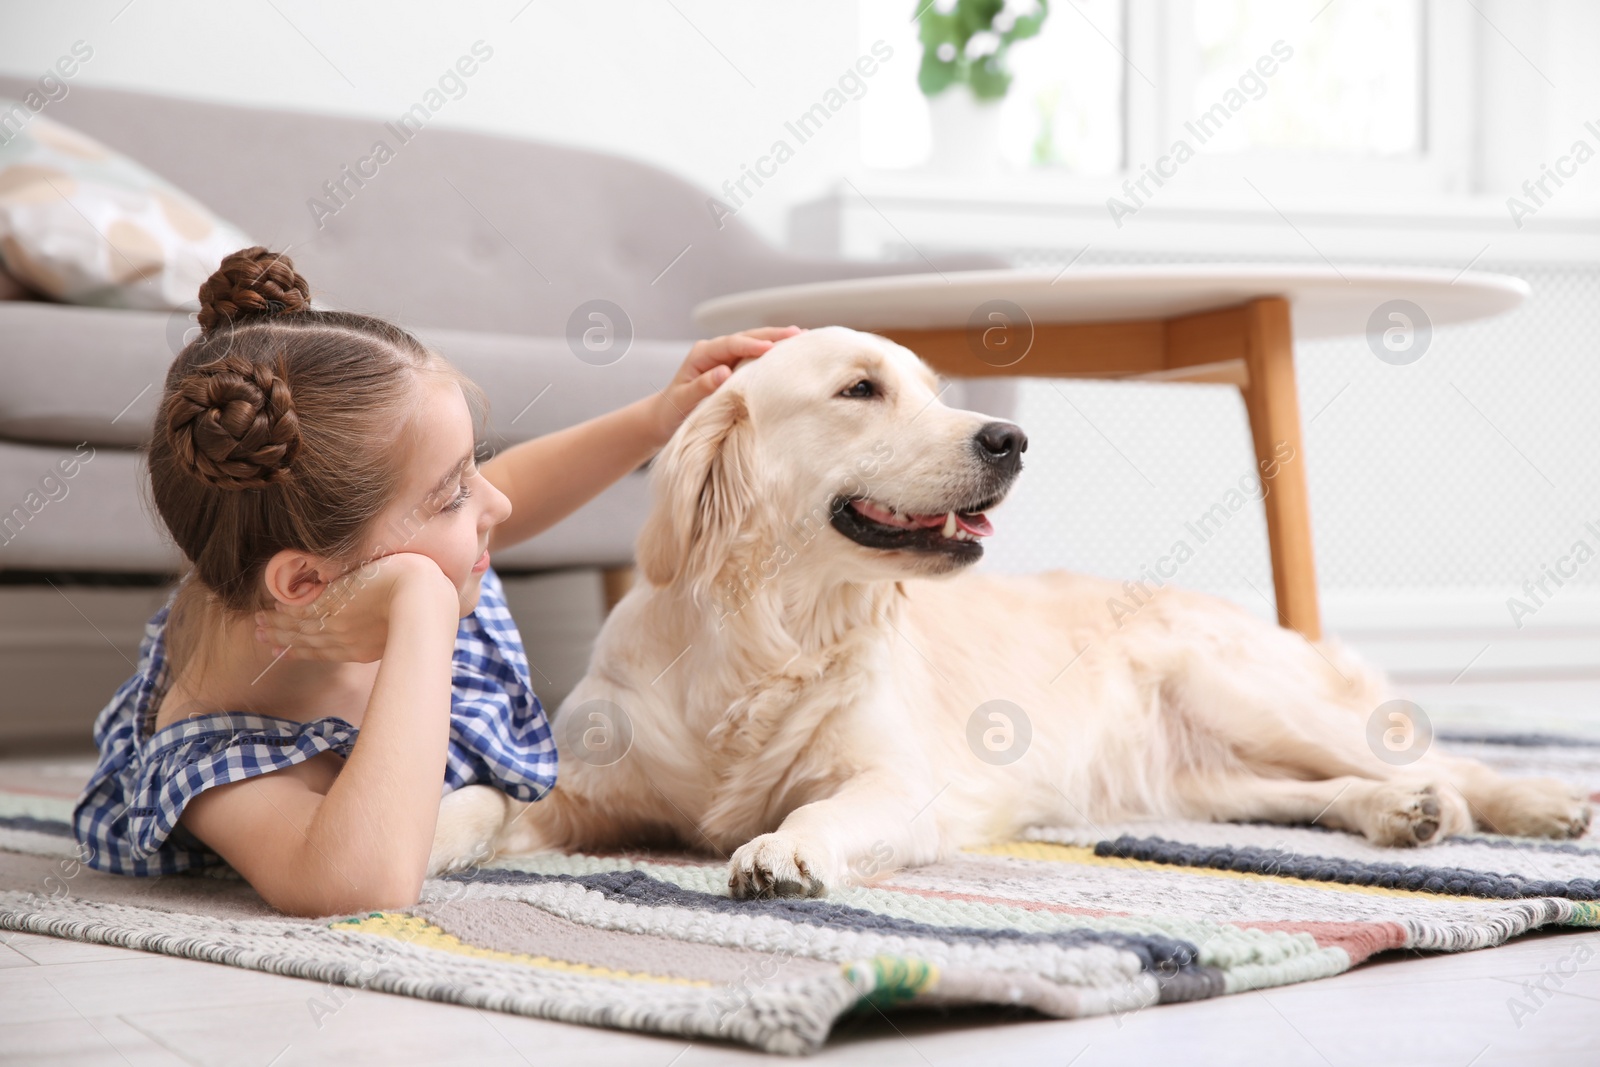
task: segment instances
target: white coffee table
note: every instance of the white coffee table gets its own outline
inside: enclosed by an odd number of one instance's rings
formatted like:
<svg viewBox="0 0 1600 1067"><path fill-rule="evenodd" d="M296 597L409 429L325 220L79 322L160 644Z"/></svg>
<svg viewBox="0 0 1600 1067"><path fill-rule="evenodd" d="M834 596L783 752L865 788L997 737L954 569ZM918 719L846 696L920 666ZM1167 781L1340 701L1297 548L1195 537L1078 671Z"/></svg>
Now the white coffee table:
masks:
<svg viewBox="0 0 1600 1067"><path fill-rule="evenodd" d="M1261 474L1278 612L1283 624L1317 640L1320 626L1303 448L1293 363L1293 340L1366 334L1375 357L1399 366L1424 357L1437 327L1498 315L1516 308L1530 292L1521 279L1487 273L1400 269L1345 270L1251 264L924 273L808 284L738 293L705 301L694 310L695 322L710 335L765 325L846 326L881 334L915 351L940 372L952 376L1082 377L1235 384L1243 393Z"/></svg>

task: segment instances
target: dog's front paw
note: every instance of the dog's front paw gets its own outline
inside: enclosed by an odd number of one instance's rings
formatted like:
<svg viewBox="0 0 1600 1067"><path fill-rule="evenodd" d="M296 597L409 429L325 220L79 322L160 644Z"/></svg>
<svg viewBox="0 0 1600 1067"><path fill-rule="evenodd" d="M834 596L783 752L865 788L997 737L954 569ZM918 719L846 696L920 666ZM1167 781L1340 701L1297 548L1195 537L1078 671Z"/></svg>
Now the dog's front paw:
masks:
<svg viewBox="0 0 1600 1067"><path fill-rule="evenodd" d="M496 839L505 823L509 798L493 786L469 785L445 795L442 799L427 871L428 876L433 877L474 867L493 857Z"/></svg>
<svg viewBox="0 0 1600 1067"><path fill-rule="evenodd" d="M1507 780L1490 803L1484 804L1478 814L1483 828L1492 832L1516 836L1556 838L1582 837L1589 827L1592 815L1591 806L1579 791L1552 777Z"/></svg>
<svg viewBox="0 0 1600 1067"><path fill-rule="evenodd" d="M827 875L820 851L812 848L794 836L779 831L761 835L742 846L733 854L730 865L729 887L732 896L738 899L820 897L827 892Z"/></svg>
<svg viewBox="0 0 1600 1067"><path fill-rule="evenodd" d="M1471 828L1470 813L1464 798L1452 787L1439 788L1433 784L1398 781L1382 783L1373 790L1363 828L1365 836L1375 844L1393 847L1411 847L1430 844Z"/></svg>

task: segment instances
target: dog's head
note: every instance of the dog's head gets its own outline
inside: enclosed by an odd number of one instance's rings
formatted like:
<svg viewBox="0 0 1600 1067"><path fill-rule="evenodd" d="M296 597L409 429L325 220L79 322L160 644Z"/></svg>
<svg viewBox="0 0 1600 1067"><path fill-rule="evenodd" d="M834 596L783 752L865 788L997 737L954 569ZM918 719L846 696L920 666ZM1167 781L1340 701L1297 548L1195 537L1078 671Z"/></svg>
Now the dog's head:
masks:
<svg viewBox="0 0 1600 1067"><path fill-rule="evenodd" d="M993 531L984 511L1000 502L1017 478L1028 440L1017 425L941 404L938 377L910 350L875 335L829 326L781 340L758 359L743 363L722 387L693 411L653 464L655 503L638 540L638 559L644 577L657 586L683 581L705 589L732 563L742 583L769 581L795 559L841 580L869 580L949 573L982 558L982 539Z"/></svg>

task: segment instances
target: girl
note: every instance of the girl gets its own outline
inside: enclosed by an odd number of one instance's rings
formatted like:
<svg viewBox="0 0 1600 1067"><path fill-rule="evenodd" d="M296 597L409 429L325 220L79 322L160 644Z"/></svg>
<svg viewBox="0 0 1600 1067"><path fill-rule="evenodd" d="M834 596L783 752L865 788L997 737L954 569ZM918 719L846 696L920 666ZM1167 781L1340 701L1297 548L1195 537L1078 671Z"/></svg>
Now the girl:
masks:
<svg viewBox="0 0 1600 1067"><path fill-rule="evenodd" d="M148 622L137 669L96 720L100 762L75 809L75 831L94 868L142 876L228 863L272 905L291 914L318 915L407 906L419 899L442 792L483 781L527 802L543 796L556 781L555 745L489 555L552 526L659 449L692 407L722 384L739 360L758 356L796 328L767 328L698 342L667 389L602 417L510 448L478 468L474 456L487 401L473 382L402 329L369 316L311 308L308 287L287 258L256 247L231 254L199 291L201 335L178 354L169 373L147 458L154 505L190 566L169 600Z"/></svg>

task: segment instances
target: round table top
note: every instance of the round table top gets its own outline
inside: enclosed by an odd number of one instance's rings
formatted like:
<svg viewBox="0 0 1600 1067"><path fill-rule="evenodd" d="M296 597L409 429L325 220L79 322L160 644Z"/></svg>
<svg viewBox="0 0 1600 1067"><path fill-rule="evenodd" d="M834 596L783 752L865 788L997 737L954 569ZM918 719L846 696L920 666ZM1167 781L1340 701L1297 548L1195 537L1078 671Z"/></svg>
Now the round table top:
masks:
<svg viewBox="0 0 1600 1067"><path fill-rule="evenodd" d="M1099 322L1164 318L1233 306L1258 297L1281 296L1289 299L1295 337L1302 340L1360 334L1368 330L1380 308L1397 300L1416 305L1433 327L1495 316L1518 307L1531 291L1520 278L1483 272L1384 268L1344 269L1263 264L1201 264L1103 267L1059 270L989 270L868 277L755 290L711 299L694 308L695 323L713 336L762 325L843 326L866 330L955 328L966 326L979 306L996 299L1015 303L1036 324Z"/></svg>

